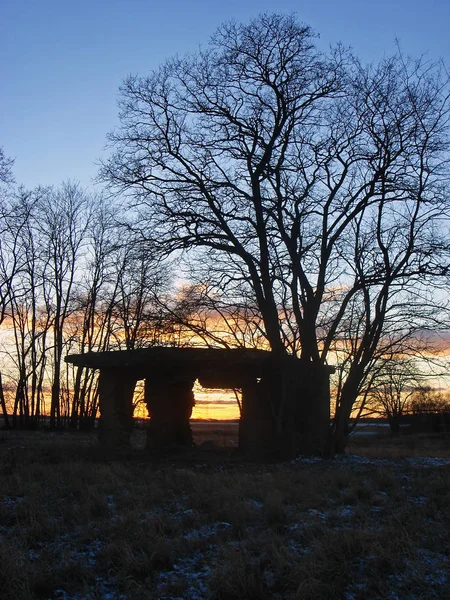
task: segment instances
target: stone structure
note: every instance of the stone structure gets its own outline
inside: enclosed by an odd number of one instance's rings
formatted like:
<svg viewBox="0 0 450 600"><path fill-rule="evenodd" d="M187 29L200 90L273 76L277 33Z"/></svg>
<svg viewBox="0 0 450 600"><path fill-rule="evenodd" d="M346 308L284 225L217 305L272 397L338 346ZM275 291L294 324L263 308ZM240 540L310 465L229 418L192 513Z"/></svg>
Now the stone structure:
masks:
<svg viewBox="0 0 450 600"><path fill-rule="evenodd" d="M189 421L194 404L193 385L196 379L204 388L225 389L238 388L242 390L242 412L239 430L239 448L248 455L258 457L273 456L288 457L300 454L321 454L325 447L330 417L329 374L332 368L314 363L305 363L294 357L275 358L271 353L263 350L154 347L143 349L67 355L66 361L80 368L93 368L99 370L100 419L99 424L99 438L101 442L112 447L127 446L129 442L133 423L132 402L135 385L138 380L145 379L145 398L149 414L148 448L163 448L173 446L192 446L193 442Z"/></svg>

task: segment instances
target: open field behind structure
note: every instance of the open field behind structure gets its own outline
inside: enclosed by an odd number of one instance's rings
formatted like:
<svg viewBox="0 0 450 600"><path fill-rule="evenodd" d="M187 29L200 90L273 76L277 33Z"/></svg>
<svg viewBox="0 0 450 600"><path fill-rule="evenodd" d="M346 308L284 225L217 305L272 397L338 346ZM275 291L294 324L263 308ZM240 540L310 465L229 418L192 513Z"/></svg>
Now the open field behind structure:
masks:
<svg viewBox="0 0 450 600"><path fill-rule="evenodd" d="M4 432L0 433L0 598L7 600L171 599L285 599L447 598L450 581L450 554L448 534L450 522L450 441L442 437L406 436L395 439L388 436L362 436L352 441L351 454L330 461L303 458L287 463L266 465L242 462L228 449L156 458L136 449L107 457L93 436L67 433ZM209 434L218 438L223 440L223 427L215 423Z"/></svg>
<svg viewBox="0 0 450 600"><path fill-rule="evenodd" d="M238 433L239 425L238 421L191 421L191 427L193 434L194 442L199 445L205 442L212 442L219 447L232 448L236 448L238 444Z"/></svg>

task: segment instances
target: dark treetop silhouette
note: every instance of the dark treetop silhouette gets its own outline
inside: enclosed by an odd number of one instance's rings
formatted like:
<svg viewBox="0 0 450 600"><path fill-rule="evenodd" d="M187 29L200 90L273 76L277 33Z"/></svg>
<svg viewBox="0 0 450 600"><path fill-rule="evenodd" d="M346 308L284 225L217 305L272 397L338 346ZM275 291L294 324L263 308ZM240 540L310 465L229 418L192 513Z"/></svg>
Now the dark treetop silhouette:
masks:
<svg viewBox="0 0 450 600"><path fill-rule="evenodd" d="M313 365L336 361L346 353L328 451L342 451L346 443L346 423L374 360L384 347L393 347L431 315L432 289L448 271L448 245L444 230L449 209L448 166L449 85L447 73L441 65L407 59L400 52L376 65L365 66L340 46L324 54L315 49L313 32L290 16L263 15L244 25L229 23L218 28L207 49L190 56L171 59L147 77L128 77L121 89L121 125L109 138L116 150L102 168L103 179L130 195L138 229L163 255L182 250L190 250L197 279L206 281L224 301L250 306L259 312L267 342L277 359L294 354ZM280 395L286 387L282 369L278 383ZM310 404L316 403L317 395L311 387ZM284 419L273 415L280 428Z"/></svg>

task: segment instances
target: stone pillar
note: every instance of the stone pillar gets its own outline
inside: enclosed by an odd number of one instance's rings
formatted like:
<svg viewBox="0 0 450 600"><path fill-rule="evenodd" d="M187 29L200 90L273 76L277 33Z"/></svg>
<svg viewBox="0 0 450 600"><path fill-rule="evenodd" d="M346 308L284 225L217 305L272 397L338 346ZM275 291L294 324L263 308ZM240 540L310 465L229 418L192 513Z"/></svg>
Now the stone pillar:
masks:
<svg viewBox="0 0 450 600"><path fill-rule="evenodd" d="M330 425L330 389L329 382L330 368L320 363L301 363L301 369L296 387L291 411L293 425L292 436L293 450L296 455L325 455Z"/></svg>
<svg viewBox="0 0 450 600"><path fill-rule="evenodd" d="M272 445L274 421L271 413L267 390L264 385L259 382L255 378L244 383L241 388L242 392L242 398L241 415L239 423L239 438L238 447L248 458L263 458L272 454Z"/></svg>
<svg viewBox="0 0 450 600"><path fill-rule="evenodd" d="M147 434L147 448L162 448L182 446L187 447L193 446L193 439L189 421L195 401L192 389L196 378L166 376L165 378L152 376L145 379L145 397L150 418Z"/></svg>
<svg viewBox="0 0 450 600"><path fill-rule="evenodd" d="M100 417L98 431L98 436L101 443L111 447L120 447L129 446L131 433L133 425L133 395L137 379L125 371L117 368L106 368L100 370L99 381L99 399Z"/></svg>
<svg viewBox="0 0 450 600"><path fill-rule="evenodd" d="M285 357L267 361L263 377L260 382L253 381L242 388L242 412L239 435L239 448L251 457L262 458L270 457L286 459L293 458L301 454L312 455L322 455L325 451L330 422L329 368L319 363L304 362L294 357Z"/></svg>

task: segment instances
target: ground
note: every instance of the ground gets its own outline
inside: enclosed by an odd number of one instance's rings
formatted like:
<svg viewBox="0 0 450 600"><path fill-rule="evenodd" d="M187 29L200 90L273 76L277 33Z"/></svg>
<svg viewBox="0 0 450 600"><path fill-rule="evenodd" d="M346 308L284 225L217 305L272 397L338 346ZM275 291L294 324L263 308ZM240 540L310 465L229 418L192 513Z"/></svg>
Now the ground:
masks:
<svg viewBox="0 0 450 600"><path fill-rule="evenodd" d="M107 456L98 445L94 436L64 433L0 432L0 599L41 600L236 599L416 599L447 598L450 581L450 549L448 541L450 518L450 439L444 435L406 435L394 438L387 434L354 436L348 454L331 461L301 457L288 463L258 464L244 461L235 456L236 424L193 425L197 443L208 442L196 453L149 456L142 449L144 433L136 430L132 450ZM215 450L212 441L225 448Z"/></svg>

